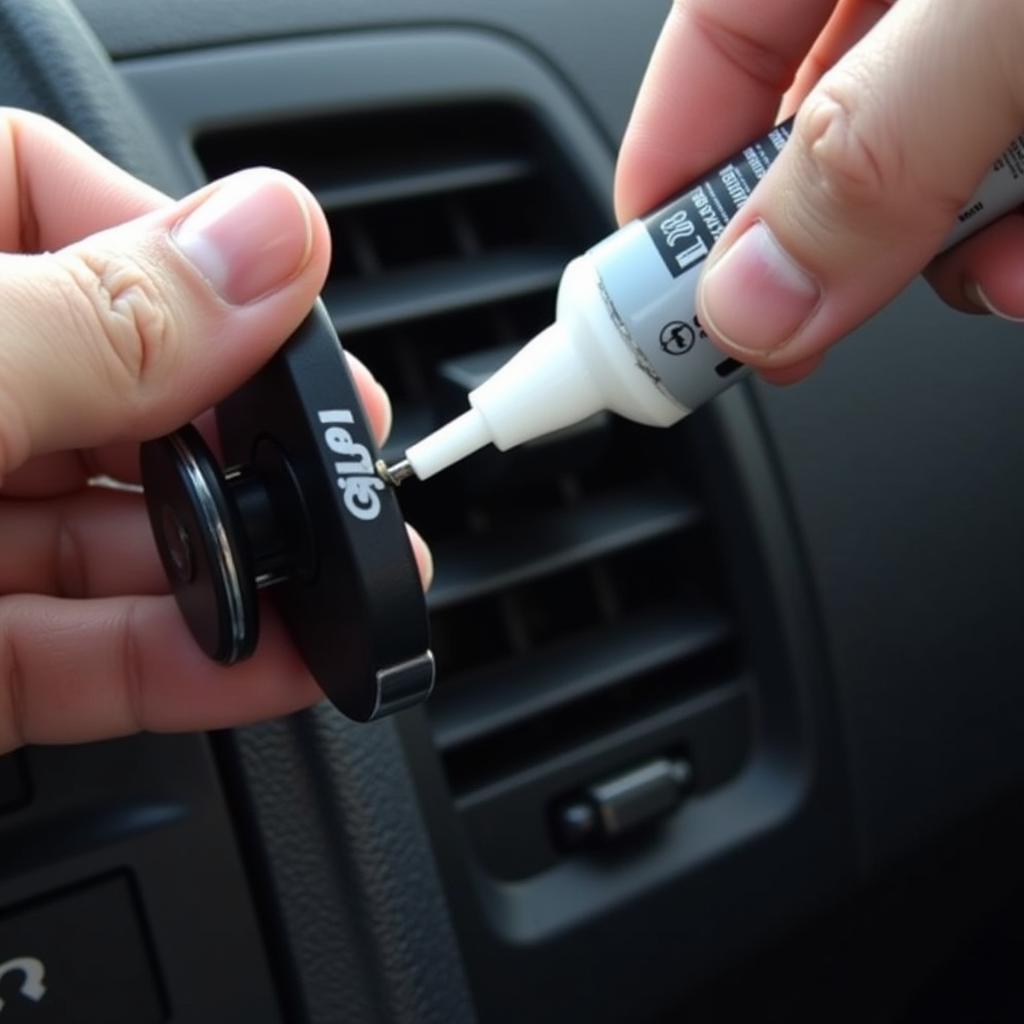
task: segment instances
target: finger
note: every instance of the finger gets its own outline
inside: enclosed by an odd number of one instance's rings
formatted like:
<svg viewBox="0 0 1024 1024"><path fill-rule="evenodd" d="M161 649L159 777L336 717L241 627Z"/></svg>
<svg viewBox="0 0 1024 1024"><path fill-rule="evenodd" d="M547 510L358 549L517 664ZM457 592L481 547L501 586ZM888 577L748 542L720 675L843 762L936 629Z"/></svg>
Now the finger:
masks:
<svg viewBox="0 0 1024 1024"><path fill-rule="evenodd" d="M760 367L794 366L819 354L892 299L929 262L994 159L1019 130L1024 86L1011 51L1019 44L1019 13L1014 3L964 4L956 0L900 0L872 31L824 77L802 106L791 141L712 251L698 288L697 305L701 321L729 355Z"/></svg>
<svg viewBox="0 0 1024 1024"><path fill-rule="evenodd" d="M5 310L6 330L0 349L0 476L22 464L29 455L157 436L187 421L234 389L262 365L308 312L326 275L330 245L326 222L313 197L299 183L278 172L255 170L232 176L170 207L74 244L53 255L0 257L0 302Z"/></svg>
<svg viewBox="0 0 1024 1024"><path fill-rule="evenodd" d="M346 352L350 370L378 446L383 446L390 432L393 421L393 411L388 393L379 383L365 364L355 356Z"/></svg>
<svg viewBox="0 0 1024 1024"><path fill-rule="evenodd" d="M54 452L32 458L0 482L0 498L7 497L33 499L69 494L82 489L92 481L104 478L114 482L137 488L141 483L141 473L139 461L139 445L134 442L120 442L93 449ZM194 424L214 453L220 455L220 446L214 411L207 410L195 419Z"/></svg>
<svg viewBox="0 0 1024 1024"><path fill-rule="evenodd" d="M229 727L295 711L322 697L286 636L279 620L266 609L261 611L262 636L256 657L227 669L209 660L194 643L171 596L74 601L48 597L0 597L0 754L26 743L78 742L128 734L139 730L172 731Z"/></svg>
<svg viewBox="0 0 1024 1024"><path fill-rule="evenodd" d="M119 168L55 122L24 110L2 108L0 116L0 251L36 252L42 249L57 249L90 234L121 223L170 204L172 199ZM26 475L27 493L50 493L49 472L40 467ZM73 462L72 480L82 480L82 471L75 458L59 457L59 477L65 475ZM19 493L17 486L6 493Z"/></svg>
<svg viewBox="0 0 1024 1024"><path fill-rule="evenodd" d="M781 95L790 84L795 70L834 9L834 0L676 0L657 44L623 140L616 172L615 204L620 223L644 213L761 134L773 123Z"/></svg>
<svg viewBox="0 0 1024 1024"><path fill-rule="evenodd" d="M800 382L820 366L825 357L820 354L790 366L763 369L758 373L763 379L772 384L779 386L788 386Z"/></svg>
<svg viewBox="0 0 1024 1024"><path fill-rule="evenodd" d="M46 118L21 110L0 107L0 250L7 252L35 252L58 249L91 234L169 205L169 198L111 163L69 132Z"/></svg>
<svg viewBox="0 0 1024 1024"><path fill-rule="evenodd" d="M159 594L168 592L168 584L160 564L144 504L140 495L99 488L90 488L62 498L44 501L12 501L0 503L0 537L7 539L0 562L0 594L31 593L73 598L114 596L120 594Z"/></svg>
<svg viewBox="0 0 1024 1024"><path fill-rule="evenodd" d="M142 496L101 488L91 488L57 499L42 501L17 501L0 503L0 537L17 539L6 547L0 562L0 594L39 594L67 598L108 597L123 594L164 594L170 589L158 555ZM433 561L429 548L414 527L406 527L424 589L429 588L433 575Z"/></svg>
<svg viewBox="0 0 1024 1024"><path fill-rule="evenodd" d="M861 40L888 11L896 0L841 0L828 22L797 71L792 85L783 98L778 118L779 122L793 116L811 90L825 73L850 49Z"/></svg>
<svg viewBox="0 0 1024 1024"><path fill-rule="evenodd" d="M1005 218L937 259L928 270L926 277L939 295L954 308L971 313L990 313L1011 321L1024 321L1024 216L1017 214Z"/></svg>
<svg viewBox="0 0 1024 1024"><path fill-rule="evenodd" d="M406 527L410 542L417 565L422 586L425 591L429 589L432 583L434 574L434 566L433 557L430 549L420 534L414 527L407 525Z"/></svg>
<svg viewBox="0 0 1024 1024"><path fill-rule="evenodd" d="M133 442L124 442L87 450L55 452L31 459L0 483L0 497L39 498L66 494L83 488L91 478L105 476L127 484L141 483L138 445ZM378 444L383 445L390 431L392 420L392 409L389 397L367 367L350 354L346 353L359 394ZM195 425L215 453L220 453L214 411L208 410L195 419Z"/></svg>

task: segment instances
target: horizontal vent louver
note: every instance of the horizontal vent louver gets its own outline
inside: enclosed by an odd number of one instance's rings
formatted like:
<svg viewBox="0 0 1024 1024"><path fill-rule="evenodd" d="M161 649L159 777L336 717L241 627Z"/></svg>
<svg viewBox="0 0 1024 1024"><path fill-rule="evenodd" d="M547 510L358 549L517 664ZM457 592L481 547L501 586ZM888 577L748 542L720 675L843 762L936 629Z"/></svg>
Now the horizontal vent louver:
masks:
<svg viewBox="0 0 1024 1024"><path fill-rule="evenodd" d="M628 757L647 727L656 753L693 746L685 731L668 727L691 711L734 723L744 721L741 653L698 487L683 452L667 460L641 454L655 442L649 433L606 418L594 424L572 460L525 455L523 476L508 479L493 452L473 457L479 472L452 471L444 486L412 485L401 493L404 511L434 545L438 573L430 598L440 683L428 711L457 806L491 834L494 815L533 838L525 844L478 844L487 866L498 875L522 878L558 856L545 837L546 804L557 790ZM324 298L346 346L368 363L393 396L396 428L385 455L391 459L450 412L440 399L438 369L450 359L519 345L551 321L555 288L566 261L610 230L606 214L571 175L529 116L511 107L485 106L406 111L221 131L198 140L197 153L211 176L260 162L281 167L303 179L323 204L332 228L334 256ZM710 786L738 767L747 739L739 725L730 757L720 756L713 770L696 765L698 785ZM535 785L546 765L569 760L575 772ZM507 805L488 805L487 793L518 793Z"/></svg>

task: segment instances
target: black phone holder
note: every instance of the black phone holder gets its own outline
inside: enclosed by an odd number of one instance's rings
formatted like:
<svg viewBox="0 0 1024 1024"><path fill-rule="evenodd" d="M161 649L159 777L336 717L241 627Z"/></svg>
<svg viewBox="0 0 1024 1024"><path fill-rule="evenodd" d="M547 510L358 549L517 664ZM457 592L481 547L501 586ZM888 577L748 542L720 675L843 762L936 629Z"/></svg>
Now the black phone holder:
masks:
<svg viewBox="0 0 1024 1024"><path fill-rule="evenodd" d="M190 426L142 445L142 476L150 520L162 562L182 613L197 643L213 660L230 665L254 653L259 635L259 589L267 587L299 652L326 695L347 717L366 722L427 698L435 680L425 602L417 568L394 492L376 472L377 450L338 338L320 301L296 332L263 369L215 410L226 471L221 469L200 433Z"/></svg>

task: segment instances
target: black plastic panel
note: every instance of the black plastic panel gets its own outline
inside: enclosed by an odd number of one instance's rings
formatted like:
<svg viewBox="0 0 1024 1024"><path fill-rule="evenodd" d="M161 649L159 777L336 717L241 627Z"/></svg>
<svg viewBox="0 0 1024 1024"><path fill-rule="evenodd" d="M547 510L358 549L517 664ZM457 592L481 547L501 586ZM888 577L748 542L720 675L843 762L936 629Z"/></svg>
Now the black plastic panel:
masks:
<svg viewBox="0 0 1024 1024"><path fill-rule="evenodd" d="M14 1024L21 1021L42 1024L160 1024L168 1018L167 1006L129 875L121 874L87 883L14 909L0 917L0 1012Z"/></svg>
<svg viewBox="0 0 1024 1024"><path fill-rule="evenodd" d="M0 817L0 913L99 877L115 874L132 879L131 903L137 907L139 931L148 935L160 991L152 998L167 1002L168 1020L202 1024L235 1020L264 1024L281 1021L271 975L218 778L205 738L140 736L86 747L34 748L23 751L34 794L30 804ZM83 919L75 924L86 963L90 946L102 940L100 931L90 939L90 923ZM71 954L55 951L55 968ZM112 1013L111 1017L95 1016L90 1020L129 1019ZM18 953L46 959L44 952Z"/></svg>
<svg viewBox="0 0 1024 1024"><path fill-rule="evenodd" d="M840 758L841 744L834 722L812 610L794 549L790 521L747 397L737 391L692 421L692 441L702 452L713 502L709 514L730 551L744 631L763 694L751 711L761 740L736 781L707 795L695 794L659 828L615 855L581 854L530 879L501 884L472 871L466 886L466 841L446 800L429 737L419 716L406 716L403 725L454 904L483 1015L487 1020L643 1020L682 999L685 991L838 898L853 885L856 849ZM623 985L613 971L606 984L598 981L604 965L622 962L630 982ZM711 747L725 758L729 752L711 734ZM790 687L796 687L796 705L789 702Z"/></svg>
<svg viewBox="0 0 1024 1024"><path fill-rule="evenodd" d="M908 295L835 350L815 378L793 390L759 389L759 395L801 523L836 669L868 866L875 868L907 854L930 835L949 826L994 796L1024 784L1024 631L1020 628L1024 599L1024 342L1019 325L953 313L919 283Z"/></svg>
<svg viewBox="0 0 1024 1024"><path fill-rule="evenodd" d="M25 771L23 757L19 752L0 757L0 813L16 808L28 800L29 796L29 784Z"/></svg>
<svg viewBox="0 0 1024 1024"><path fill-rule="evenodd" d="M655 714L603 734L590 743L572 747L567 753L504 775L490 785L484 785L457 798L455 803L473 837L472 847L483 869L495 879L506 880L529 877L556 866L562 858L552 838L549 817L535 814L538 805L549 810L582 787L659 755L684 756L695 771L694 793L711 793L738 775L751 745L752 711L748 686L739 682L672 705ZM607 859L612 867L623 855L622 848L608 851ZM635 837L641 848L650 835Z"/></svg>

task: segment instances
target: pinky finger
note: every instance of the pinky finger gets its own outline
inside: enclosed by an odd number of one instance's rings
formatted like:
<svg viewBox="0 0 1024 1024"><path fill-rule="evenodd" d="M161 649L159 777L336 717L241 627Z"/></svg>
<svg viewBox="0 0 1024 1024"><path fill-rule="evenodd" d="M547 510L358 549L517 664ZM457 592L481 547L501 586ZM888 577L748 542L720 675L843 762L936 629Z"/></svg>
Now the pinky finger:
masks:
<svg viewBox="0 0 1024 1024"><path fill-rule="evenodd" d="M80 742L123 735L141 730L176 731L228 727L288 713L314 703L321 694L287 638L277 616L263 614L260 645L256 657L228 669L212 662L195 646L172 597L129 597L75 601L48 597L18 596L0 598L0 754L26 743Z"/></svg>
<svg viewBox="0 0 1024 1024"><path fill-rule="evenodd" d="M1014 214L1003 219L934 261L926 274L928 281L944 301L960 311L978 313L993 313L1007 320L1024 320L1024 215Z"/></svg>

